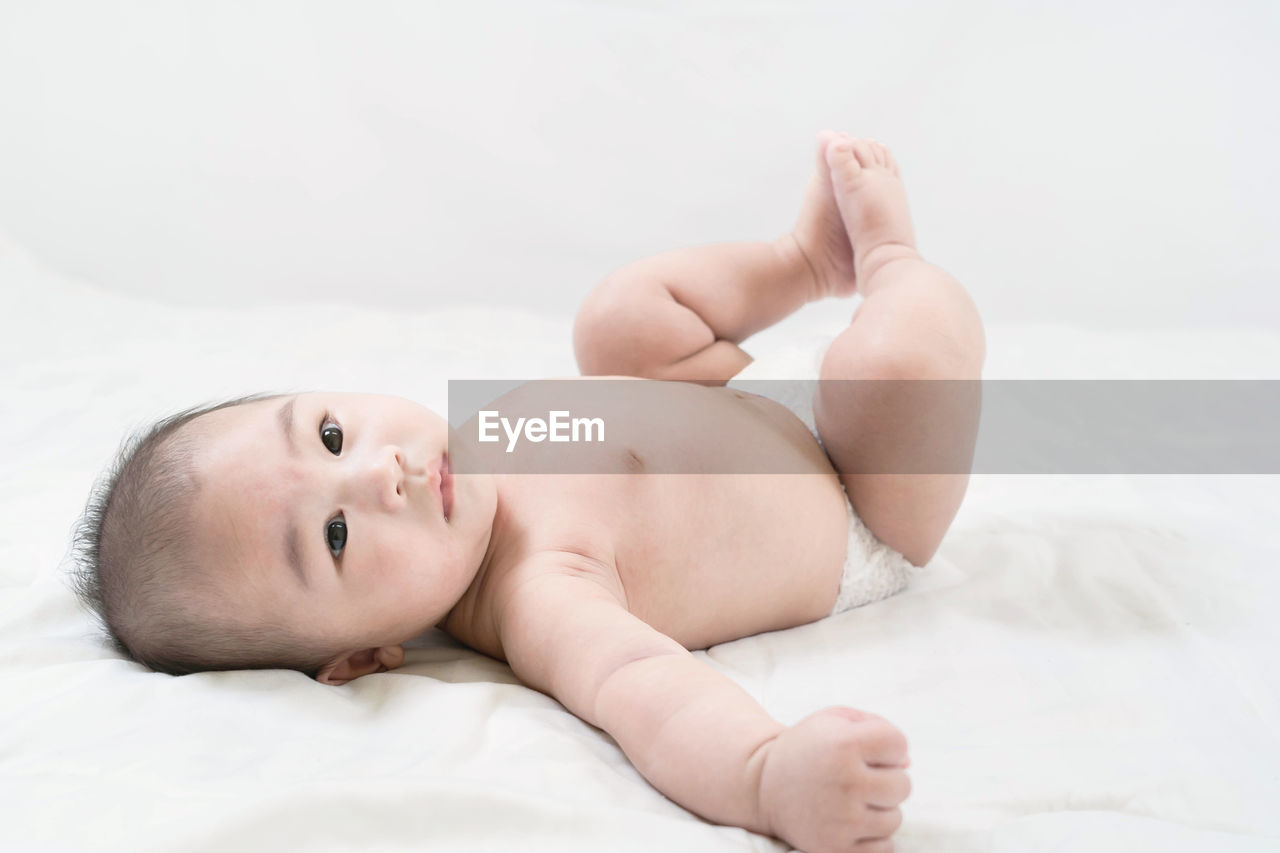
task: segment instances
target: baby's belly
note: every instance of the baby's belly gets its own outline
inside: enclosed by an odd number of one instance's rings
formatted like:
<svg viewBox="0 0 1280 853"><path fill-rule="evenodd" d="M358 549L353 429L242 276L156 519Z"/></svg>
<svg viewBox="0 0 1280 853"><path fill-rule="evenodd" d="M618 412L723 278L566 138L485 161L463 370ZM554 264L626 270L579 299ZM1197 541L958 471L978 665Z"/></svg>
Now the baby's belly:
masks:
<svg viewBox="0 0 1280 853"><path fill-rule="evenodd" d="M637 504L649 508L652 521L644 534L636 532L616 545L615 562L631 613L692 650L750 635L815 621L828 615L837 596L847 545L848 517L839 480L816 475L652 476L645 485L646 497Z"/></svg>
<svg viewBox="0 0 1280 853"><path fill-rule="evenodd" d="M739 403L766 428L764 441L778 441L780 453L790 453L785 474L655 475L632 478L634 518L641 522L624 527L615 545L614 561L632 613L690 649L815 621L829 614L837 595L847 547L849 523L843 488L827 457L806 427L782 406L753 396Z"/></svg>

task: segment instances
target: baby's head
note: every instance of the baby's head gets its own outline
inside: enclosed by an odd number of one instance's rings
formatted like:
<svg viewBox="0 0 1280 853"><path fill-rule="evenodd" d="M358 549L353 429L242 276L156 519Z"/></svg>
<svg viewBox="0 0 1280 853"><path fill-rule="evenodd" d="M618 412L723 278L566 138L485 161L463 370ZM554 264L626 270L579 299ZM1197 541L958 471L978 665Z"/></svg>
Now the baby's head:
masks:
<svg viewBox="0 0 1280 853"><path fill-rule="evenodd" d="M293 668L327 683L339 683L402 663L402 642L444 622L476 576L489 544L497 498L492 477L442 475L449 435L447 423L424 407L398 397L337 393L255 395L182 411L127 439L107 474L95 488L76 532L74 588L81 600L96 613L116 650L157 671L178 674L210 670Z"/></svg>

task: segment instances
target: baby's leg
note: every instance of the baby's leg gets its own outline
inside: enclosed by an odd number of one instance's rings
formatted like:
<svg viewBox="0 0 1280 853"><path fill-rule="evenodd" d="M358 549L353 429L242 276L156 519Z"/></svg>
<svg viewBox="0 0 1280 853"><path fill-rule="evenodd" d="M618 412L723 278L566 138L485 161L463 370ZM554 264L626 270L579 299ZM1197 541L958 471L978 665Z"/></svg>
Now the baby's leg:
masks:
<svg viewBox="0 0 1280 853"><path fill-rule="evenodd" d="M947 273L919 257L898 166L884 145L842 134L831 141L826 152L838 204L853 244L858 289L864 297L850 324L831 345L823 360L814 416L826 450L840 473L855 510L872 533L917 566L931 560L959 507L967 486L977 432L985 338L976 307L962 286ZM833 382L825 380L919 380L923 379L975 380L962 382ZM913 468L926 473L891 473Z"/></svg>
<svg viewBox="0 0 1280 853"><path fill-rule="evenodd" d="M575 322L574 345L579 367L585 375L629 375L724 384L753 360L737 345L749 336L776 323L808 302L834 295L847 296L854 291L854 269L851 245L836 205L825 149L836 133L819 134L815 166L795 229L773 241L714 244L674 250L632 263L611 274L586 297Z"/></svg>

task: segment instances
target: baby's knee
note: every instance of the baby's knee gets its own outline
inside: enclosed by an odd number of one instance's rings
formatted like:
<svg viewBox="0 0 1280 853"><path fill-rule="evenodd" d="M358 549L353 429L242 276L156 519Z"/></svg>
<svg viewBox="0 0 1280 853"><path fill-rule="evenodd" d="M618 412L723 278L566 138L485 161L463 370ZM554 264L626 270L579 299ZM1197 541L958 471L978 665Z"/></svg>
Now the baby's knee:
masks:
<svg viewBox="0 0 1280 853"><path fill-rule="evenodd" d="M874 328L867 326L860 329L855 322L832 342L822 360L820 375L821 379L970 379L979 377L985 356L985 346L957 346L948 341L942 341L920 328L898 328L887 324Z"/></svg>

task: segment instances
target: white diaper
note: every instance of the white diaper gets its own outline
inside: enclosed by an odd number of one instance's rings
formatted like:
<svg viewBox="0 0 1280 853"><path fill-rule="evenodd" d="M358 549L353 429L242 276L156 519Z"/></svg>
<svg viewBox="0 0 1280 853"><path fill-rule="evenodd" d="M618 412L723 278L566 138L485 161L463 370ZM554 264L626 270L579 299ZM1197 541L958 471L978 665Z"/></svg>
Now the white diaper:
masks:
<svg viewBox="0 0 1280 853"><path fill-rule="evenodd" d="M838 596L830 616L889 597L905 589L913 575L921 571L896 550L878 540L857 515L846 492L845 502L849 517L848 546ZM726 387L772 399L788 408L806 425L821 445L814 415L813 398L821 359L831 337L794 346L766 364L756 360L727 383ZM768 382L743 380L775 380Z"/></svg>

